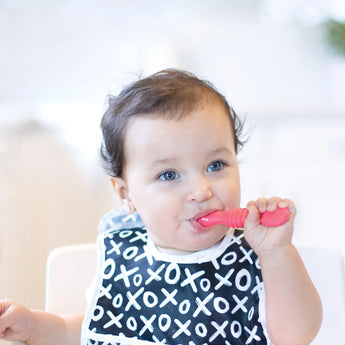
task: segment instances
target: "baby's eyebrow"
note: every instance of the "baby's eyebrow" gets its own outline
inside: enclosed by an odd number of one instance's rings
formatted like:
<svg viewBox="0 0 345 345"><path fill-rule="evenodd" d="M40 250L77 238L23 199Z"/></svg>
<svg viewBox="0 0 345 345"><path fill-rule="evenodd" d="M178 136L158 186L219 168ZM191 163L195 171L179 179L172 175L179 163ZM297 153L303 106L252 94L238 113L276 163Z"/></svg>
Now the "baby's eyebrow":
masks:
<svg viewBox="0 0 345 345"><path fill-rule="evenodd" d="M176 158L173 157L169 158L164 158L158 159L151 164L150 167L154 168L158 166L167 165L172 164L177 162L179 160ZM236 153L226 147L215 148L217 149L210 151L210 155L224 154L224 153L231 156L236 156Z"/></svg>
<svg viewBox="0 0 345 345"><path fill-rule="evenodd" d="M151 167L159 166L169 164L176 162L176 159L174 158L161 158L163 159L159 159L155 161L151 164Z"/></svg>
<svg viewBox="0 0 345 345"><path fill-rule="evenodd" d="M211 153L214 154L225 153L231 155L236 155L235 152L234 152L228 148L226 147L220 147L222 148L218 148L212 151Z"/></svg>

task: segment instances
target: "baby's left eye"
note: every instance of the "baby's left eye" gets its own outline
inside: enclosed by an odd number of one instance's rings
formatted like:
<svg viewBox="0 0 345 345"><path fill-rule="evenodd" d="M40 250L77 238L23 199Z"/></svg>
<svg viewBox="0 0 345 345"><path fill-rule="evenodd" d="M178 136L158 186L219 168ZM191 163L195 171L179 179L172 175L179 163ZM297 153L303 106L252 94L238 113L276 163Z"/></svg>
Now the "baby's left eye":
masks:
<svg viewBox="0 0 345 345"><path fill-rule="evenodd" d="M221 170L227 165L223 162L221 161L218 161L211 163L208 168L207 171L208 172L216 172Z"/></svg>

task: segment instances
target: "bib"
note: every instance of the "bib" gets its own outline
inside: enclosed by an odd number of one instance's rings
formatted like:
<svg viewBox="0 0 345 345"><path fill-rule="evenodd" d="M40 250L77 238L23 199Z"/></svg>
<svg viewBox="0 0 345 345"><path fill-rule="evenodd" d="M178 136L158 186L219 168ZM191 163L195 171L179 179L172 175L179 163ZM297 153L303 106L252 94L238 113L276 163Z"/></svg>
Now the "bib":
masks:
<svg viewBox="0 0 345 345"><path fill-rule="evenodd" d="M148 241L145 227L127 229L109 230L98 236L99 265L93 298L83 323L82 336L82 344L113 345L136 344L152 344L157 343L175 345L219 345L270 344L265 327L263 282L257 256L244 240L243 233L239 231L224 238L222 242L213 247L200 252L180 256L161 253L152 242Z"/></svg>

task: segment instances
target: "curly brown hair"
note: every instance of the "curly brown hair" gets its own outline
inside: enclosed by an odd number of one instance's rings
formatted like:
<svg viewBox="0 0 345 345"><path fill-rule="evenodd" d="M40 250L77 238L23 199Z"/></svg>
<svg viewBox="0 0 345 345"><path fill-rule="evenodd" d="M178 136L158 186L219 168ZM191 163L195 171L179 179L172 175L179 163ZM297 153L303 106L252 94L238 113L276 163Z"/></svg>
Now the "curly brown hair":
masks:
<svg viewBox="0 0 345 345"><path fill-rule="evenodd" d="M129 120L134 116L144 116L146 115L164 117L177 120L201 106L205 100L210 99L217 101L222 105L229 116L234 136L236 154L243 145L245 141L240 140L243 124L238 117L223 95L222 96L210 82L198 78L189 72L173 69L166 69L150 76L139 80L129 85L122 90L118 96L109 96L109 105L103 116L101 123L101 128L103 136L103 141L100 149L100 153L104 168L109 175L113 177L122 177L124 164L125 164L124 147L125 136Z"/></svg>

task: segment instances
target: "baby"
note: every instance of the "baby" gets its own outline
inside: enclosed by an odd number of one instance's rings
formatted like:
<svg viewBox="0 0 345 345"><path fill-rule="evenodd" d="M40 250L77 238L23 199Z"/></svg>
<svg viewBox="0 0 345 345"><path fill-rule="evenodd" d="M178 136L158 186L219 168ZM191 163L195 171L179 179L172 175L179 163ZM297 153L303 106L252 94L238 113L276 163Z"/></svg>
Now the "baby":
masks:
<svg viewBox="0 0 345 345"><path fill-rule="evenodd" d="M100 264L86 316L70 315L60 316L29 309L10 300L0 301L0 335L3 339L24 341L28 344L80 344L102 344L151 344L155 343L193 345L215 344L219 345L266 344L309 344L318 332L322 317L322 309L319 297L291 240L296 209L292 201L275 197L269 199L263 198L247 203L248 212L243 231L222 225L204 227L197 219L218 210L223 211L240 206L240 182L237 154L242 144L240 137L242 124L223 96L210 84L189 73L177 70L165 70L131 84L116 97L110 99L109 106L102 120L104 142L101 151L106 170L126 212L120 216L121 227L108 227L98 238ZM278 207L289 208L290 218L285 224L275 227L265 227L260 224L260 212L273 211ZM136 223L132 224L129 215L135 215Z"/></svg>

